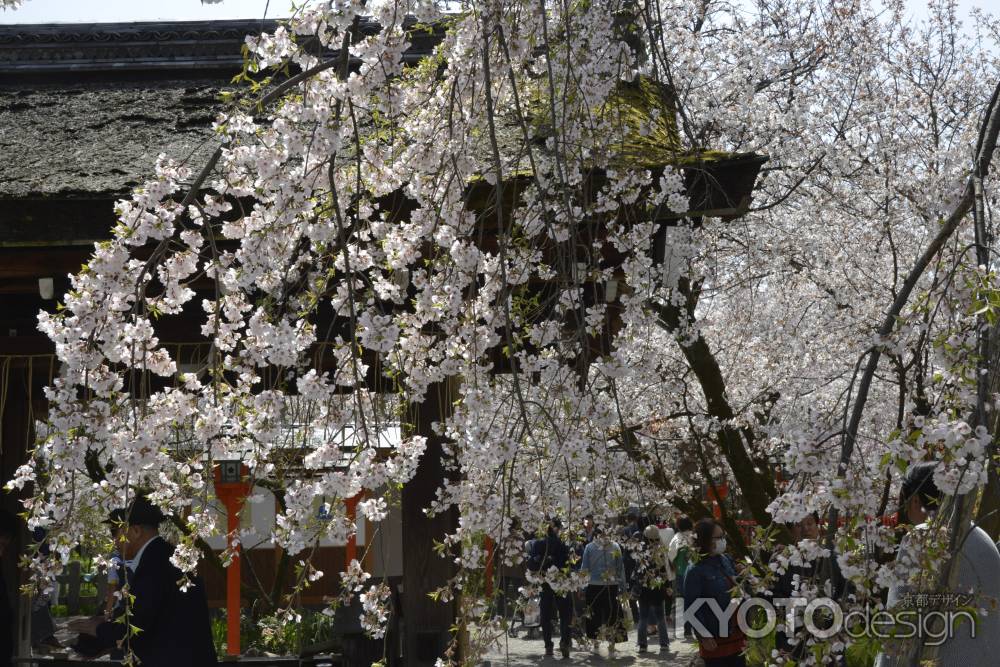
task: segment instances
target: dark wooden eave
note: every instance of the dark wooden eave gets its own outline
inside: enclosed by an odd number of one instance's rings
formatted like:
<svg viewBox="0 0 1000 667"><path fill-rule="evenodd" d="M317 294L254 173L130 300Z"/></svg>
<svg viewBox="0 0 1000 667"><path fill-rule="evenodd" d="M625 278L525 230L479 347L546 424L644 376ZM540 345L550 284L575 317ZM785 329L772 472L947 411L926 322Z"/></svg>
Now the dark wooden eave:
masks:
<svg viewBox="0 0 1000 667"><path fill-rule="evenodd" d="M198 21L71 24L34 24L0 25L0 80L6 83L75 82L88 79L101 80L139 78L146 81L160 77L171 79L182 78L211 79L227 78L240 71L243 65L242 49L247 36L274 31L279 24L278 20L225 20L221 21ZM412 47L403 58L408 61L415 61L427 54L440 39L440 32L417 30L411 34ZM361 20L357 29L359 36L376 34L381 28L374 20Z"/></svg>

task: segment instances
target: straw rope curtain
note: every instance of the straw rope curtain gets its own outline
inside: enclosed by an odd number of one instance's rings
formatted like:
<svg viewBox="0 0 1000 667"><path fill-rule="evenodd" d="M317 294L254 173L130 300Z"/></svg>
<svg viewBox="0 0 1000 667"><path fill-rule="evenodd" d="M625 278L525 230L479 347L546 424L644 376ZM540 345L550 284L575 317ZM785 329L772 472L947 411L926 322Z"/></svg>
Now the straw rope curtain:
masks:
<svg viewBox="0 0 1000 667"><path fill-rule="evenodd" d="M57 361L54 354L50 353L41 354L24 354L6 355L0 354L0 425L5 421L7 404L12 391L26 391L27 423L32 424L35 418L33 401L34 397L34 377L36 370L46 372L46 385L50 385L54 377ZM24 367L25 386L18 385L11 386L11 377L14 370ZM30 438L32 430L30 427L24 431L24 451L28 451L31 445ZM7 445L4 441L4 431L0 427L0 453L4 452Z"/></svg>
<svg viewBox="0 0 1000 667"><path fill-rule="evenodd" d="M45 386L51 385L58 367L58 360L54 353L26 354L0 354L0 425L4 422L9 399L13 396L11 392L26 391L28 424L33 424L36 418L44 419L45 415L36 415L34 411L34 394L36 373L45 373ZM165 344L173 359L185 364L206 365L208 360L209 344L200 342ZM30 440L33 429L29 428L24 431L24 451L30 451L32 444ZM0 453L5 452L4 431L0 428ZM24 384L17 383L15 376L23 372ZM13 377L16 383L10 383Z"/></svg>

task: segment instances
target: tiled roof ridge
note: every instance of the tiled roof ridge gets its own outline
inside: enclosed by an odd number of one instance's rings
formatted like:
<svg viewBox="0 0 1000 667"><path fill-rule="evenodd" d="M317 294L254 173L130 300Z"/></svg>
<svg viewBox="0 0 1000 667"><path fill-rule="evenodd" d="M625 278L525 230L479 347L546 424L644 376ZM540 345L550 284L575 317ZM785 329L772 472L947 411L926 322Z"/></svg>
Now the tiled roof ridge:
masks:
<svg viewBox="0 0 1000 667"><path fill-rule="evenodd" d="M0 25L0 74L15 74L23 76L112 71L118 72L158 70L176 71L209 68L239 70L243 63L242 49L246 36L275 30L279 20L240 19L212 21L166 21L119 23L66 24L18 24ZM434 42L424 37L416 40L409 59L417 58L430 52ZM359 33L369 35L378 32L382 27L372 19L360 21Z"/></svg>
<svg viewBox="0 0 1000 667"><path fill-rule="evenodd" d="M169 70L194 70L205 67L239 70L243 63L242 46L247 35L275 29L276 22L246 21L154 22L111 24L33 24L0 26L0 72L25 76L83 72Z"/></svg>
<svg viewBox="0 0 1000 667"><path fill-rule="evenodd" d="M107 44L134 41L163 41L188 40L197 38L214 39L240 39L250 33L273 29L277 24L276 20L241 19L235 20L201 21L150 21L138 22L9 24L0 26L0 46L14 45L74 43L84 43L93 42Z"/></svg>

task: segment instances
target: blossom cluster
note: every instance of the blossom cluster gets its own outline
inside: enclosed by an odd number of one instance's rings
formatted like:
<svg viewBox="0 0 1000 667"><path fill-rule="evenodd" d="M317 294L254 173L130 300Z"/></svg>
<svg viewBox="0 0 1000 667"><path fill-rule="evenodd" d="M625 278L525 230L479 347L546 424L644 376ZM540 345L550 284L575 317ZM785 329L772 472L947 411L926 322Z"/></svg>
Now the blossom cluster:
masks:
<svg viewBox="0 0 1000 667"><path fill-rule="evenodd" d="M188 572L197 565L196 541L221 534L210 512L187 512L192 502L210 507L214 463L236 458L249 467L252 483L278 492L282 505L270 539L292 554L355 534L346 500L365 494L356 509L378 529L434 437L442 436L446 476L428 513L456 511L457 529L440 539L459 571L440 599L474 590L492 542L495 561L512 567L523 561L523 537L556 516L609 523L629 504L668 509L701 504L706 480L784 479L767 508L778 523L835 507L851 520L838 533L843 571L864 591L887 581L855 538L862 530L876 548L890 547L890 535L871 521L904 465L930 456L941 462L937 481L947 492L969 492L985 480L987 433L967 420L976 393L957 352L976 344L976 319L966 307L983 292L948 276L951 263L974 275L967 256L955 250L919 285L924 294L889 338L873 339L873 328L968 174L968 152L997 62L958 38L945 1L918 32L894 4L888 16L867 2L763 0L753 6L700 0L659 0L639 16L615 0L572 3L468 2L454 15L452 3L380 0L308 4L274 33L247 37L248 73L272 75L259 98L251 91L215 120L220 145L210 172L160 156L152 179L118 204L114 238L98 245L56 314L39 315L61 362L32 461L18 470L11 487L34 489L25 504L31 526L48 530L56 561L34 563L43 578L56 572L94 522L87 514L125 505L139 491L184 519L185 533L174 563ZM713 160L737 159L748 152L770 158L750 201L732 201L712 215L688 209ZM878 380L855 456L842 468L837 438L859 358L876 345L899 371ZM387 592L353 561L341 575L345 595L361 594L365 629L376 637L387 618ZM202 341L194 358L164 339L168 324L192 320ZM441 418L420 430L411 418L420 403L444 394ZM422 30L440 39L421 63L407 57ZM777 570L822 555L801 545L778 557ZM580 588L585 577L549 572L540 576L560 590ZM753 470L736 470L736 441Z"/></svg>

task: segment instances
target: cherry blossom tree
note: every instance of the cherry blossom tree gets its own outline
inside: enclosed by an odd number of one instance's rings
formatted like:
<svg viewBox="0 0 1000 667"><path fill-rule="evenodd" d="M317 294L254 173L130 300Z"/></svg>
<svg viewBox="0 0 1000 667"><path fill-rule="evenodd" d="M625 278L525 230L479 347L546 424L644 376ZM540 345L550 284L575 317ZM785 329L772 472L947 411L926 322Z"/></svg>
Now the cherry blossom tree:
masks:
<svg viewBox="0 0 1000 667"><path fill-rule="evenodd" d="M900 2L765 0L737 5L709 0L436 3L396 1L308 5L272 34L248 37L246 85L216 122L219 146L206 165L161 155L154 178L117 206L119 225L74 280L60 313L39 315L62 363L36 450L9 486L34 489L25 504L30 524L48 529L55 556L33 560L41 576L59 570L95 516L143 491L177 517L183 534L174 559L186 572L196 568L204 539L223 532L208 511L212 462L238 457L282 502L273 538L290 554L353 532L343 501L365 491L359 510L377 526L432 450L446 471L428 513L457 512L457 523L439 539L456 569L438 597L458 600L462 627L475 630L466 658L503 630L482 605L481 579L488 537L500 562L520 562L521 532L553 515L609 521L627 504L659 503L695 515L708 513L702 488L728 482L735 492L723 519L735 541L739 511L763 528L819 511L832 517L829 542L781 546L772 570L752 578L762 592L783 568L833 548L860 601L904 574L878 560L895 542L877 518L889 511L899 472L920 459L938 460L941 488L970 497L987 483L992 445L985 330L994 323L997 300L988 212L996 202L989 165L995 138L998 23L987 15L963 29L951 1L934 0L927 21L911 21ZM691 175L738 155L767 156L750 208L707 215L696 206ZM156 333L161 321L198 316L206 350L195 371L182 372ZM388 590L352 563L343 575L345 595L362 593L368 631L382 633ZM407 48L424 34L435 35L434 55L410 64ZM839 636L816 643L817 659L844 651L853 640ZM416 425L422 403L444 395L433 424ZM763 529L746 553L788 535ZM559 587L580 586L576 575L549 573ZM323 574L304 569L299 586Z"/></svg>

